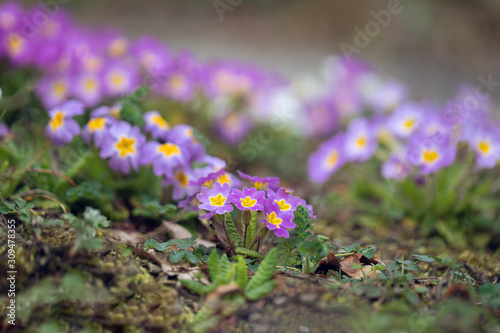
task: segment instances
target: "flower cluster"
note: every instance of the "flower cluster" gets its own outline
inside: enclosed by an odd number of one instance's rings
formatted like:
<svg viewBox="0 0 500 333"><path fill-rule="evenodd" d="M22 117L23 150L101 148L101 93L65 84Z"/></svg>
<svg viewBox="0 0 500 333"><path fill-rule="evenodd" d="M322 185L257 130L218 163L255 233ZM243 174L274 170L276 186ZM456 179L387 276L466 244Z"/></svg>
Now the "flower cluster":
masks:
<svg viewBox="0 0 500 333"><path fill-rule="evenodd" d="M289 238L289 229L294 229L295 225L293 221L295 211L300 204L307 207L311 216L315 218L312 211L312 207L306 203L306 201L296 196L292 195L292 190L279 187L279 179L274 177L268 177L264 178L256 177L251 177L239 171L241 177L248 180L255 186L250 188L246 187L240 189L235 186L232 186L219 177L215 183L205 183L196 197L201 204L198 207L209 212L199 217L202 218L210 218L216 214L222 215L233 211L235 207L243 213L252 211L263 213L263 218L259 221L266 225L267 229L274 231L275 236ZM206 182L206 178L201 180ZM271 189L271 185L275 190Z"/></svg>
<svg viewBox="0 0 500 333"><path fill-rule="evenodd" d="M363 162L374 156L377 151L381 150L380 156L389 156L383 160L382 174L385 178L401 180L411 175L415 168L419 174L433 173L454 163L459 143L465 143L475 155L477 168L493 168L500 160L500 123L491 112L491 103L478 104L472 111L464 104L467 98L466 88L462 88L457 97L443 105L423 103L404 102L392 111L375 115L369 118L358 118L351 122L346 131L338 134L320 145L318 149L309 157L308 172L311 181L318 183L323 183L347 162Z"/></svg>
<svg viewBox="0 0 500 333"><path fill-rule="evenodd" d="M47 22L38 28L27 23L37 18L39 9L36 4L32 9L24 10L18 2L11 1L0 5L0 58L6 58L15 66L35 68L43 75L36 85L35 91L45 107L49 109L61 104L68 99L77 99L87 107L93 107L101 103L107 98L127 95L135 91L139 85L149 86L154 93L181 103L192 102L205 98L209 99L214 128L221 137L236 145L268 111L266 106L274 91L283 86L286 82L275 74L250 66L230 61L219 61L203 64L190 53L185 51L175 54L162 42L151 36L144 36L132 41L121 32L111 29L95 31L79 25L64 11L60 9L46 18Z"/></svg>

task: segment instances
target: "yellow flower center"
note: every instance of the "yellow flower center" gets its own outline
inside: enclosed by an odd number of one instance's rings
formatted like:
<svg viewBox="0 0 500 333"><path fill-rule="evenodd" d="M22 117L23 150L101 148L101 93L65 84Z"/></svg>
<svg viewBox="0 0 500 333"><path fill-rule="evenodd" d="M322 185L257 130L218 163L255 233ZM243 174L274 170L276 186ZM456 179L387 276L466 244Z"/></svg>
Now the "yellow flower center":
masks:
<svg viewBox="0 0 500 333"><path fill-rule="evenodd" d="M55 114L52 118L49 123L53 132L55 132L58 128L62 127L64 123L64 118L65 114L63 111L59 111L55 113Z"/></svg>
<svg viewBox="0 0 500 333"><path fill-rule="evenodd" d="M284 199L279 200L281 201L275 200L275 203L277 203L282 211L288 211L291 207L291 205L287 204Z"/></svg>
<svg viewBox="0 0 500 333"><path fill-rule="evenodd" d="M214 180L207 180L207 181L203 183L203 186L207 187L211 189L213 186L215 182Z"/></svg>
<svg viewBox="0 0 500 333"><path fill-rule="evenodd" d="M241 200L241 205L246 208L250 208L254 206L257 202L257 200L251 198L251 197L248 196L244 198L239 199Z"/></svg>
<svg viewBox="0 0 500 333"><path fill-rule="evenodd" d="M114 118L119 119L120 119L120 115L121 107L114 106L110 108L110 113Z"/></svg>
<svg viewBox="0 0 500 333"><path fill-rule="evenodd" d="M175 178L179 183L180 185L184 187L188 185L188 181L189 181L188 177L184 172L180 171L178 171L175 176Z"/></svg>
<svg viewBox="0 0 500 333"><path fill-rule="evenodd" d="M362 148L363 147L366 145L367 141L366 137L364 136L362 136L358 138L356 142L358 146Z"/></svg>
<svg viewBox="0 0 500 333"><path fill-rule="evenodd" d="M222 175L217 178L217 181L222 184L228 183L226 184L231 184L230 178L228 174L226 173Z"/></svg>
<svg viewBox="0 0 500 333"><path fill-rule="evenodd" d="M91 92L96 90L97 86L97 81L95 79L89 78L84 81L84 89Z"/></svg>
<svg viewBox="0 0 500 333"><path fill-rule="evenodd" d="M268 222L272 224L277 226L278 230L280 228L280 224L284 221L282 219L278 218L275 212L271 212L270 214L266 214L266 215Z"/></svg>
<svg viewBox="0 0 500 333"><path fill-rule="evenodd" d="M23 49L25 45L25 40L23 37L16 34L10 34L7 41L7 49L10 55L14 55L14 56L20 53Z"/></svg>
<svg viewBox="0 0 500 333"><path fill-rule="evenodd" d="M431 163L435 162L440 157L438 153L434 150L424 150L423 154L423 158L425 162L430 164Z"/></svg>
<svg viewBox="0 0 500 333"><path fill-rule="evenodd" d="M151 121L155 124L160 128L162 129L166 129L170 127L169 126L167 122L159 115L154 115L151 117Z"/></svg>
<svg viewBox="0 0 500 333"><path fill-rule="evenodd" d="M101 117L97 118L94 118L89 120L88 125L89 131L92 133L97 130L102 130L106 122L106 119Z"/></svg>
<svg viewBox="0 0 500 333"><path fill-rule="evenodd" d="M177 74L175 75L173 75L169 78L168 83L171 88L175 90L180 90L184 88L185 84L185 80L184 76Z"/></svg>
<svg viewBox="0 0 500 333"><path fill-rule="evenodd" d="M60 97L65 95L67 90L65 83L59 80L54 83L52 87L53 94Z"/></svg>
<svg viewBox="0 0 500 333"><path fill-rule="evenodd" d="M111 76L111 84L116 87L121 87L123 84L125 80L124 79L124 75L123 77L122 73L113 73Z"/></svg>
<svg viewBox="0 0 500 333"><path fill-rule="evenodd" d="M165 156L169 157L173 155L180 155L181 152L179 147L177 145L170 143L164 143L166 144L162 144L158 149L159 152L164 154Z"/></svg>
<svg viewBox="0 0 500 333"><path fill-rule="evenodd" d="M217 196L213 197L209 197L210 202L212 206L218 206L220 207L224 205L226 201L227 198L225 197L220 193Z"/></svg>
<svg viewBox="0 0 500 333"><path fill-rule="evenodd" d="M333 169L336 165L338 161L339 157L339 153L336 151L332 151L334 152L331 152L326 161L327 166L328 168Z"/></svg>
<svg viewBox="0 0 500 333"><path fill-rule="evenodd" d="M111 43L108 50L110 55L114 57L118 57L122 55L126 52L127 46L127 40L124 38L115 38Z"/></svg>
<svg viewBox="0 0 500 333"><path fill-rule="evenodd" d="M135 154L135 141L137 141L133 138L122 137L115 147L118 149L119 153L122 158L126 157L129 154Z"/></svg>
<svg viewBox="0 0 500 333"><path fill-rule="evenodd" d="M490 146L489 142L487 142L482 140L478 142L478 146L479 150L484 154L482 155L486 155L488 154L490 150Z"/></svg>
<svg viewBox="0 0 500 333"><path fill-rule="evenodd" d="M267 182L257 181L255 182L254 183L254 187L258 190L266 186L267 186L268 183Z"/></svg>
<svg viewBox="0 0 500 333"><path fill-rule="evenodd" d="M412 127L413 129L413 127L415 123L415 119L413 118L411 118L407 120L404 122L404 126L406 130L407 128L409 131Z"/></svg>

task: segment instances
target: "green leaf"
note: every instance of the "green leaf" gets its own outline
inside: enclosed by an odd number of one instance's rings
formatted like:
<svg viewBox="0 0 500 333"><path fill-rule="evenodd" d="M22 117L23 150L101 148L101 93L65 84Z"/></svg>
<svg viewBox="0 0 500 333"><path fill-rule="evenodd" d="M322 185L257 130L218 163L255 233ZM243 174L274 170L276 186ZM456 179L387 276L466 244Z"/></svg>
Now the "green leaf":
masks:
<svg viewBox="0 0 500 333"><path fill-rule="evenodd" d="M282 241L275 247L277 252L277 264L280 265L286 266L293 251L299 240L295 237L291 237Z"/></svg>
<svg viewBox="0 0 500 333"><path fill-rule="evenodd" d="M241 247L237 247L234 251L238 254L246 255L245 256L253 258L261 258L262 256L261 254L255 251L251 250Z"/></svg>
<svg viewBox="0 0 500 333"><path fill-rule="evenodd" d="M176 252L171 252L169 255L169 261L173 262L171 263L176 263L181 261L184 257L187 250L180 250Z"/></svg>
<svg viewBox="0 0 500 333"><path fill-rule="evenodd" d="M179 282L184 286L194 292L198 294L203 295L210 291L210 287L206 286L200 282L192 280L183 279L179 279Z"/></svg>
<svg viewBox="0 0 500 333"><path fill-rule="evenodd" d="M251 216L252 216L247 230L246 245L249 247L253 240L254 239L257 228L257 212L255 211L251 211Z"/></svg>
<svg viewBox="0 0 500 333"><path fill-rule="evenodd" d="M245 293L247 298L254 301L259 299L262 297L267 295L273 291L277 284L277 282L273 280L269 281L267 281L263 283L263 284L252 289L251 289Z"/></svg>
<svg viewBox="0 0 500 333"><path fill-rule="evenodd" d="M440 262L441 261L440 258L434 256L424 255L413 254L411 255L417 259L417 260L427 262L436 262L438 258Z"/></svg>
<svg viewBox="0 0 500 333"><path fill-rule="evenodd" d="M185 250L185 258L192 264L196 264L201 260L196 256L189 250Z"/></svg>
<svg viewBox="0 0 500 333"><path fill-rule="evenodd" d="M65 222L59 219L49 219L44 221L44 225L50 227L59 226L63 226Z"/></svg>
<svg viewBox="0 0 500 333"><path fill-rule="evenodd" d="M218 280L221 272L221 269L220 260L216 249L214 249L210 255L207 261L209 271L210 279L213 282Z"/></svg>
<svg viewBox="0 0 500 333"><path fill-rule="evenodd" d="M248 283L245 289L245 292L248 293L261 286L267 281L273 277L275 270L277 258L276 249L272 248L261 263L260 266Z"/></svg>
<svg viewBox="0 0 500 333"><path fill-rule="evenodd" d="M230 240L235 246L236 247L241 247L243 242L241 237L237 230L235 225L231 214L227 212L226 217L226 222L225 222L227 230Z"/></svg>
<svg viewBox="0 0 500 333"><path fill-rule="evenodd" d="M83 219L92 226L97 229L98 228L105 228L109 227L110 222L109 221L104 215L102 215L100 211L91 207L86 207L84 212L83 215Z"/></svg>
<svg viewBox="0 0 500 333"><path fill-rule="evenodd" d="M226 254L223 254L220 259L220 272L218 280L214 282L218 285L224 284L228 284L231 280L231 276L232 272L230 269L231 268L231 264Z"/></svg>
<svg viewBox="0 0 500 333"><path fill-rule="evenodd" d="M235 256L236 263L234 264L235 274L235 279L237 284L244 290L248 282L248 273L246 264L243 256Z"/></svg>

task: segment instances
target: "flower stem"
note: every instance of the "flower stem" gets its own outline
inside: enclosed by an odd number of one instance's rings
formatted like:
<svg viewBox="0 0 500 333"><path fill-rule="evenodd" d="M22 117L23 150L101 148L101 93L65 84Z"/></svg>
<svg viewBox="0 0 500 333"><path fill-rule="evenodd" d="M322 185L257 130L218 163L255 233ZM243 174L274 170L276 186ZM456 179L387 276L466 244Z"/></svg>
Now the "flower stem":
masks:
<svg viewBox="0 0 500 333"><path fill-rule="evenodd" d="M244 228L243 246L244 247L246 247L247 233L248 229L248 225L245 225Z"/></svg>

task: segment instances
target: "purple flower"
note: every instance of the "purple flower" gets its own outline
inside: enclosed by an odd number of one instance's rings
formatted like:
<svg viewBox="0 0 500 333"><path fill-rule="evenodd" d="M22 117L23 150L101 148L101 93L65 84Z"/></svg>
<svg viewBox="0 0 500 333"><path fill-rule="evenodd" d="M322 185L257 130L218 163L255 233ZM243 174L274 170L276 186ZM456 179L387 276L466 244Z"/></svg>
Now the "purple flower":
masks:
<svg viewBox="0 0 500 333"><path fill-rule="evenodd" d="M152 87L158 92L174 100L185 102L192 99L199 84L201 72L201 64L195 59L193 55L188 52L183 52L175 58L174 61L165 73L161 72L157 74L157 83Z"/></svg>
<svg viewBox="0 0 500 333"><path fill-rule="evenodd" d="M105 66L105 71L104 69L102 80L104 87L109 95L114 96L124 95L130 93L134 91L138 85L139 81L139 77L136 69L131 65L127 63L120 61L113 61Z"/></svg>
<svg viewBox="0 0 500 333"><path fill-rule="evenodd" d="M101 143L100 149L101 147L100 156L103 158L111 158L109 162L110 167L114 170L120 171L127 175L130 171L130 165L137 172L139 168L140 156L140 150L145 141L145 137L140 132L139 128L136 126L132 126L127 122L121 121L115 123L110 127Z"/></svg>
<svg viewBox="0 0 500 333"><path fill-rule="evenodd" d="M393 134L396 136L403 138L407 138L416 131L419 126L421 122L421 110L416 104L412 103L405 103L398 107L393 114L389 120L389 125Z"/></svg>
<svg viewBox="0 0 500 333"><path fill-rule="evenodd" d="M118 120L122 117L120 115L122 107L121 103L117 103L110 107L106 106L102 106L97 108L91 112L91 118L102 117L104 117L113 120Z"/></svg>
<svg viewBox="0 0 500 333"><path fill-rule="evenodd" d="M0 138L4 138L11 134L11 132L9 128L4 122L0 120Z"/></svg>
<svg viewBox="0 0 500 333"><path fill-rule="evenodd" d="M305 105L305 113L307 117L309 123L309 127L307 131L310 135L321 136L330 134L333 130L337 128L339 124L339 115L334 103L329 99L319 99L321 100L316 100Z"/></svg>
<svg viewBox="0 0 500 333"><path fill-rule="evenodd" d="M279 178L275 177L264 177L250 176L240 171L237 171L239 176L244 179L246 179L250 181L257 190L264 189L268 188L273 189L279 188Z"/></svg>
<svg viewBox="0 0 500 333"><path fill-rule="evenodd" d="M449 166L455 160L456 148L455 144L452 144L450 139L437 136L429 136L422 134L418 134L413 136L409 139L407 151L407 160L412 164L420 167L421 174L425 174L434 172L441 168Z"/></svg>
<svg viewBox="0 0 500 333"><path fill-rule="evenodd" d="M165 71L170 64L171 58L170 50L160 41L153 37L149 36L143 36L135 41L130 47L132 55L135 59L147 72L152 74Z"/></svg>
<svg viewBox="0 0 500 333"><path fill-rule="evenodd" d="M156 139L161 139L165 140L167 134L170 128L169 124L165 120L158 111L155 110L144 113L144 119L146 123L144 129L147 132L151 133L151 136Z"/></svg>
<svg viewBox="0 0 500 333"><path fill-rule="evenodd" d="M264 211L265 219L261 220L261 223L266 223L268 229L273 230L276 235L275 236L289 238L289 233L287 229L291 229L295 228L295 223L292 222L293 218L293 213L289 212L284 212L280 210L280 206L276 203L270 200L264 201Z"/></svg>
<svg viewBox="0 0 500 333"><path fill-rule="evenodd" d="M216 170L218 171L211 172L203 176L199 177L195 180L191 181L190 184L196 186L202 186L207 187L211 189L216 181L221 177L227 174L223 167L222 169Z"/></svg>
<svg viewBox="0 0 500 333"><path fill-rule="evenodd" d="M186 160L190 163L201 158L205 155L205 148L203 144L195 137L193 127L186 125L182 124L174 127L167 133L166 137L167 141L172 142L185 147L186 149L185 156L186 154Z"/></svg>
<svg viewBox="0 0 500 333"><path fill-rule="evenodd" d="M152 163L153 167L153 172L158 176L165 175L169 177L173 177L173 170L179 167L182 167L186 165L186 161L184 157L184 151L183 147L173 143L166 143L162 144L154 141L150 141L144 145L141 152L142 158L141 163L144 165Z"/></svg>
<svg viewBox="0 0 500 333"><path fill-rule="evenodd" d="M484 125L475 129L475 133L471 134L469 140L469 144L472 149L476 152L476 164L478 168L493 168L497 163L500 159L500 135L497 128L492 126Z"/></svg>
<svg viewBox="0 0 500 333"><path fill-rule="evenodd" d="M95 118L91 118L85 126L82 132L82 137L85 141L89 143L93 140L96 146L100 146L104 137L105 139L107 129L111 126L111 124L115 122L114 119L107 118L103 117L97 117Z"/></svg>
<svg viewBox="0 0 500 333"><path fill-rule="evenodd" d="M251 118L244 114L235 112L231 112L220 116L214 122L216 132L219 136L230 144L234 146L238 144L250 131L252 129L253 125Z"/></svg>
<svg viewBox="0 0 500 333"><path fill-rule="evenodd" d="M230 201L229 196L230 192L230 188L228 184L221 185L219 182L216 182L211 189L207 187L204 187L201 189L201 193L197 194L196 198L201 202L200 208L204 209L212 213L212 214L206 214L212 216L214 212L221 215L233 211L233 207ZM200 218L204 218L201 215Z"/></svg>
<svg viewBox="0 0 500 333"><path fill-rule="evenodd" d="M101 85L101 78L97 75L89 72L85 72L80 75L74 80L72 90L72 95L78 98L82 101L88 106L93 106L101 100L102 96L101 92L102 90Z"/></svg>
<svg viewBox="0 0 500 333"><path fill-rule="evenodd" d="M190 181L194 178L194 174L192 170L187 167L179 167L173 171L173 177L167 177L163 183L163 186L173 185L172 195L172 199L177 201L183 199L184 197L193 195L199 192L199 187L190 185Z"/></svg>
<svg viewBox="0 0 500 333"><path fill-rule="evenodd" d="M36 86L35 90L37 94L41 100L43 105L47 108L52 108L60 104L68 98L70 90L70 82L67 77L57 76L46 76L40 80Z"/></svg>
<svg viewBox="0 0 500 333"><path fill-rule="evenodd" d="M310 156L308 162L308 175L311 181L318 183L324 183L330 176L344 165L346 160L344 150L344 135L338 135L333 138L321 144L317 151Z"/></svg>
<svg viewBox="0 0 500 333"><path fill-rule="evenodd" d="M361 118L352 122L348 128L345 135L344 148L344 152L347 160L362 162L366 161L372 157L377 148L377 141L371 125L370 125L366 119Z"/></svg>
<svg viewBox="0 0 500 333"><path fill-rule="evenodd" d="M407 177L411 174L412 170L412 166L404 159L397 155L393 154L389 158L382 166L382 174L384 178L389 179L401 180Z"/></svg>
<svg viewBox="0 0 500 333"><path fill-rule="evenodd" d="M84 114L84 104L75 100L70 100L48 111L51 118L46 129L48 135L55 145L62 145L71 142L74 136L80 134L80 128L77 122L71 117L78 115Z"/></svg>
<svg viewBox="0 0 500 333"><path fill-rule="evenodd" d="M270 190L267 193L268 199L278 205L281 211L286 212L294 212L299 204L301 204L302 199L298 197L292 195L290 191L284 188L280 188L277 192Z"/></svg>
<svg viewBox="0 0 500 333"><path fill-rule="evenodd" d="M243 211L248 209L252 211L262 211L266 193L263 191L257 191L257 189L244 187L243 190L241 190L234 188L231 193L230 198L231 202L239 209Z"/></svg>

